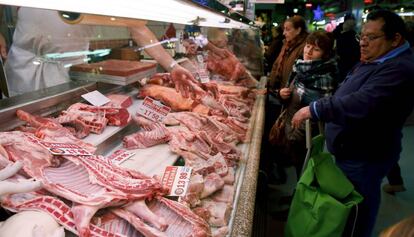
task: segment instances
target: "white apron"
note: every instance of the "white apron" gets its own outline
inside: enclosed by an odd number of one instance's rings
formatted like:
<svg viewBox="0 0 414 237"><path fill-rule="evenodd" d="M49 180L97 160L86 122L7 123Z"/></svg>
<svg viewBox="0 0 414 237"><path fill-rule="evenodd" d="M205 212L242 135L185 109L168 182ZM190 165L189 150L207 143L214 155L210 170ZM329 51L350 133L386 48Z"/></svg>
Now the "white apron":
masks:
<svg viewBox="0 0 414 237"><path fill-rule="evenodd" d="M83 57L76 57L61 59L58 61L46 61L41 59L46 55L44 54L70 52L88 50L89 46L89 40L92 36L93 32L93 27L84 25L71 25L63 22L59 16L57 11L22 7L18 9L16 28L14 33L12 46L9 51L5 66L10 97L20 94L60 84L69 81L68 70L69 64L78 64L83 62Z"/></svg>

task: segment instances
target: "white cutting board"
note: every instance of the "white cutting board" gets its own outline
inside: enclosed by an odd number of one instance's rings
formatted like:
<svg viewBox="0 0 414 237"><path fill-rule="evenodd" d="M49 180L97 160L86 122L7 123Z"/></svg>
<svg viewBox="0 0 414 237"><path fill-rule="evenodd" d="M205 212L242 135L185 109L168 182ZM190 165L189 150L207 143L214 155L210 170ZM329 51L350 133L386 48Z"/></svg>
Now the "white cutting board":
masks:
<svg viewBox="0 0 414 237"><path fill-rule="evenodd" d="M142 172L143 173L149 176L157 175L162 178L166 165L167 166L173 165L178 158L178 155L170 151L168 144L162 144L143 149L135 149L127 150L136 154L120 164L120 166ZM113 150L115 151L118 149L123 149L122 145Z"/></svg>

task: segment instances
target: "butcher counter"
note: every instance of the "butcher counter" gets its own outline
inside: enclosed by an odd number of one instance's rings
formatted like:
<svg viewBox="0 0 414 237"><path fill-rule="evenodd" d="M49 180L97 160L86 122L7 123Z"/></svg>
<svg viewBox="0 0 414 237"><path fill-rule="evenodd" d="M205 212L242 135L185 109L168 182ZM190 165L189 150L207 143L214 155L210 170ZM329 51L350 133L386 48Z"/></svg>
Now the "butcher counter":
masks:
<svg viewBox="0 0 414 237"><path fill-rule="evenodd" d="M27 112L46 117L55 115L72 104L83 100L81 95L94 90L98 90L104 94L113 93L118 93L127 94L135 98L138 91L137 85L121 86L102 83L82 81L73 81L68 83L27 94L0 101L0 131L7 131L23 124L16 116L16 110L21 109ZM258 170L260 155L260 150L264 119L264 95L258 94L255 101L249 126L247 143L244 143L238 146L242 152L242 158L239 162L236 174L235 189L235 196L231 215L229 223L230 231L229 236L250 236L252 229ZM166 166L175 164L178 159L177 155L170 152L167 145L160 145L150 148L133 150L136 154L121 164L122 166L138 170L148 175L161 175ZM135 124L131 123L124 127L117 127L109 126L101 135L91 134L83 140L97 146L97 154L103 155L107 155L122 147L122 137L139 129ZM138 100L134 99L133 107L132 105L129 113L134 113L136 109L136 104ZM266 78L262 77L259 88L263 88L266 82ZM152 157L157 159L146 159L146 157Z"/></svg>
<svg viewBox="0 0 414 237"><path fill-rule="evenodd" d="M255 27L253 21L223 6L217 1L200 1L178 0L154 1L150 0L88 1L77 0L52 2L47 0L0 0L6 9L7 42L18 45L19 41L13 38L12 32L24 34L18 39L33 41L36 46L28 46L27 52L33 49L33 58L15 56L11 49L6 67L11 70L15 66L23 72L6 75L8 84L0 74L0 86L3 91L21 90L20 95L0 100L0 131L3 135L3 140L11 141L26 153L24 144L34 142L36 149L44 150L44 134L29 122L39 120L41 124L51 118L52 129L71 123L60 138L78 135L76 125L91 131L96 128L102 130L68 142L52 141L58 146L80 144L92 150L89 154L89 160L81 155L56 157L50 148L42 157L51 157L46 167L36 169L26 164L31 162L27 157L23 168L28 176L35 177L47 192L31 194L35 196L25 200L48 200L59 205L60 217L45 208L19 209L11 203L11 194L2 200L4 208L19 213L11 216L0 227L0 236L28 236L37 226L64 227L66 236L80 235L87 236L89 230L94 231L92 236L146 236L182 236L180 225L169 222L153 222L133 212L144 226L155 230L149 234L116 214L115 207L123 210L140 202L152 207L153 215L163 219L166 215L155 215L158 203L168 203L185 212L177 212L174 220L185 219L190 226L185 235L196 233L199 227L206 233L211 230L213 236L251 236L253 221L261 143L264 123L264 109L265 97L262 92L267 80L263 75L263 55L259 28ZM125 138L147 131L143 124L137 125L138 121L123 120L117 124L95 122L94 112L105 119L111 109L115 109L115 113L132 115L137 120L137 112L147 97L160 106L169 105L172 111L191 115L190 121L199 119L204 126L215 124L215 133L190 128L183 120L176 125L164 123L160 127L167 130L164 142L148 145L144 149L126 145ZM160 185L167 166L182 166L186 164L194 169L190 178L201 175L203 183L211 175L222 181L221 187L205 195L205 182L195 204L181 197L178 203L176 197L167 198L165 186ZM145 89L163 86L164 99L182 97L173 88L173 81L160 66L167 70L173 68L177 63L190 71L206 92L200 100L183 103L177 99L175 105L189 105L185 108L176 109L161 99L145 94ZM55 186L66 188L68 183L48 182L43 174L59 171L60 177L75 177L88 185L96 185L99 190L110 190L97 194L83 193L86 189L77 189L69 195L54 190ZM127 107L118 106L103 108L93 103L87 104L83 95L95 91L108 95L132 98L131 105ZM66 75L42 73L36 73L45 89L22 94L27 88L17 80L31 81L29 69L46 69L50 67L60 69ZM201 34L213 44L231 53L221 59L198 44L196 52L191 51L191 46ZM85 207L106 208L95 216L95 220L80 226L78 205ZM102 223L115 215L133 231L120 233ZM209 205L224 204L225 221L213 222L218 214L208 210L199 211L207 202L214 203ZM93 110L78 110L92 120L84 121L81 114L72 121L55 122L67 114L68 110L77 106ZM155 38L143 42L131 32L145 24L154 34ZM127 188L131 178L138 184L143 180L152 184L148 197L139 197L141 185L135 185L133 191ZM104 172L94 172L93 167L118 170L116 181L123 185L114 186ZM79 197L84 196L101 198L101 194L116 193L99 205L80 201ZM173 58L150 56L147 49L160 44ZM24 12L40 12L54 20L41 24L42 17L31 20ZM34 25L23 30L15 19L26 19ZM231 198L214 202L215 196L224 196L230 185ZM171 145L181 142L195 146L194 150ZM80 173L64 173L67 166L78 168ZM221 94L215 90L215 86L229 89ZM189 159L190 154L195 155L203 165ZM70 76L69 82L55 86L54 80L67 81ZM1 150L0 155L9 149L18 149L11 145ZM198 152L198 144L206 145L207 149ZM61 28L61 32L55 36L55 28ZM36 170L38 176L31 175L31 170ZM229 176L233 177L230 183L224 179ZM19 135L8 140L7 135ZM185 140L178 140L182 133ZM35 214L31 210L42 210ZM161 61L168 58L168 64ZM260 78L259 84L254 78ZM218 82L209 84L209 80Z"/></svg>

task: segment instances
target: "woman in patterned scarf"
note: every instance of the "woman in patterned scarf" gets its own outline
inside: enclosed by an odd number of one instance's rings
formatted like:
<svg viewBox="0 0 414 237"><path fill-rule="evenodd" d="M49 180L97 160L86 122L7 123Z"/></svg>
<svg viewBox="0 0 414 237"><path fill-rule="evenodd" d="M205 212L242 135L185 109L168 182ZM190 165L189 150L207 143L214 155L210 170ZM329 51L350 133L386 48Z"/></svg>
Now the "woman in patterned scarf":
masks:
<svg viewBox="0 0 414 237"><path fill-rule="evenodd" d="M323 97L332 95L336 88L339 74L333 48L334 44L334 39L332 35L324 31L317 31L310 34L306 39L303 55L303 59L296 60L288 80L285 88L280 89L279 95L286 109L285 118L285 127L284 131L285 135L283 140L276 143L281 144L282 154L293 162L293 165L296 167L297 175L299 175L303 164L303 160L306 154L305 139L305 128L303 127L294 130L291 125L291 120L296 111L313 101ZM313 124L313 131L318 131L317 124Z"/></svg>

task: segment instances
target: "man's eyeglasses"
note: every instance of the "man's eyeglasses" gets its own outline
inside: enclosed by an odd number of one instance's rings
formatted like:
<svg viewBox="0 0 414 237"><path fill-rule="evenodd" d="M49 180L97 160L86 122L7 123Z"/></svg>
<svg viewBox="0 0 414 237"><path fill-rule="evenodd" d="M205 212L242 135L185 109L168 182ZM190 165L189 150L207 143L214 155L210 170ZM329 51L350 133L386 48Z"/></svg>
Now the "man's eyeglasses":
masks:
<svg viewBox="0 0 414 237"><path fill-rule="evenodd" d="M370 42L385 36L385 34L379 35L380 36L371 35L357 34L355 37L358 42L362 41L369 42Z"/></svg>

